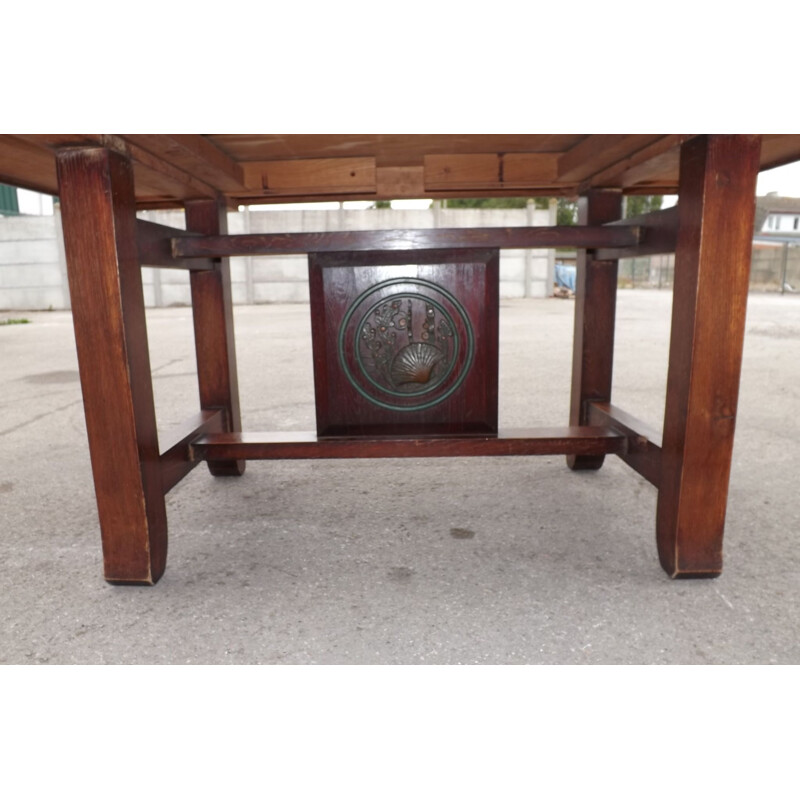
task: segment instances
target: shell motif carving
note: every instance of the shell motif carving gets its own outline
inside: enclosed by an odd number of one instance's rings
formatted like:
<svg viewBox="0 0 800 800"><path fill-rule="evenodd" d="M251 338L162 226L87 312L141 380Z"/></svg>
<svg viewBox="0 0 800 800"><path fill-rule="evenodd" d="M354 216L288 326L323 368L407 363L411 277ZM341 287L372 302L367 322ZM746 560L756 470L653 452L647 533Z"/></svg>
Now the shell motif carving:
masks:
<svg viewBox="0 0 800 800"><path fill-rule="evenodd" d="M431 379L431 374L436 364L445 358L444 353L436 347L424 342L414 342L405 346L397 353L392 362L391 369L391 379L395 385L400 386L410 383L425 384Z"/></svg>
<svg viewBox="0 0 800 800"><path fill-rule="evenodd" d="M451 395L461 386L471 366L474 350L474 338L468 316L456 298L444 288L423 279L405 277L390 279L372 287L357 298L346 313L339 330L338 342L340 363L347 379L360 395L376 405L394 411L415 411L430 408Z"/></svg>

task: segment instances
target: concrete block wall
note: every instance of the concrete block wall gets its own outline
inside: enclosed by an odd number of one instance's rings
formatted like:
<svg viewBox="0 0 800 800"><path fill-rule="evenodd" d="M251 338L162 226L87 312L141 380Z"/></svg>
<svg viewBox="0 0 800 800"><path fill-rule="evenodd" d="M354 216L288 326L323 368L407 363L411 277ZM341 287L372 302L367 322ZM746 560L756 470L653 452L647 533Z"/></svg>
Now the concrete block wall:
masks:
<svg viewBox="0 0 800 800"><path fill-rule="evenodd" d="M419 210L369 209L363 210L245 210L228 214L229 232L233 234L448 227L507 227L554 224L549 210L528 209L434 209ZM0 309L69 308L69 301L58 211L53 217L22 217L0 218ZM295 256L231 258L232 291L235 304L308 302L307 258ZM543 298L553 293L554 250L507 250L500 253L500 295L504 298L530 296ZM187 271L144 268L142 272L145 301L149 308L190 304L189 277ZM140 218L177 228L185 228L183 211L140 211Z"/></svg>
<svg viewBox="0 0 800 800"><path fill-rule="evenodd" d="M52 216L10 216L0 218L0 309L44 310L69 308L69 296L63 250L63 240L58 219Z"/></svg>

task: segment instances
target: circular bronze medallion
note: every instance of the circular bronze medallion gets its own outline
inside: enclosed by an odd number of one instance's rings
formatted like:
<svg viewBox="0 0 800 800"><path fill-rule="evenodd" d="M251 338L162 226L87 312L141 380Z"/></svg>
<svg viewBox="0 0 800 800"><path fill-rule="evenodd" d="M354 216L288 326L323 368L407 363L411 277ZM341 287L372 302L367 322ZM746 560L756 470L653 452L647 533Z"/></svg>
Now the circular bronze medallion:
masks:
<svg viewBox="0 0 800 800"><path fill-rule="evenodd" d="M474 354L474 335L465 310L452 294L432 282L414 278L396 278L377 284L361 294L348 309L340 327L338 345L340 362L349 382L366 399L383 408L400 411L424 410L442 401L458 389L471 367Z"/></svg>

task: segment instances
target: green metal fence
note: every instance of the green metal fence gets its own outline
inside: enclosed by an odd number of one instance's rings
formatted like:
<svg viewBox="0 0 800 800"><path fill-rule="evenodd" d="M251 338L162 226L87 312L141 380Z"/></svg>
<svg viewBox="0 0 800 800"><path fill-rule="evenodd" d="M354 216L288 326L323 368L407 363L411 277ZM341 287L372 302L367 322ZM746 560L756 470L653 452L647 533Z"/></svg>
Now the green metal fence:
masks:
<svg viewBox="0 0 800 800"><path fill-rule="evenodd" d="M16 188L4 184L0 184L0 215L15 215L19 213L18 201Z"/></svg>

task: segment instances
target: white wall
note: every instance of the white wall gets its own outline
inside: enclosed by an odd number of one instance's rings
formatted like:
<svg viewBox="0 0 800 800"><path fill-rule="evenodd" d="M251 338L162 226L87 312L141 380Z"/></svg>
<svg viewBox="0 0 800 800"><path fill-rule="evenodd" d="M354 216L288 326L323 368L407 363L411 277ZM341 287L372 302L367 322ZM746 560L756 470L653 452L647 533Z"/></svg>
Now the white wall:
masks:
<svg viewBox="0 0 800 800"><path fill-rule="evenodd" d="M63 246L58 221L52 216L10 216L0 218L0 309L61 309L70 307L63 256Z"/></svg>
<svg viewBox="0 0 800 800"><path fill-rule="evenodd" d="M265 233L443 227L507 227L554 224L550 210L523 209L432 209L420 210L374 209L354 210L247 210L228 214L229 232L233 234L250 232ZM57 205L55 215L48 217L0 217L0 309L26 309L69 308L69 302ZM305 256L231 258L233 303L304 302L308 300L307 261ZM500 253L500 297L546 297L552 293L554 256L553 250L507 250ZM189 276L186 271L144 268L142 272L145 298L147 306L189 305L190 301ZM184 228L183 211L140 211L141 218L178 228Z"/></svg>

